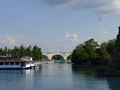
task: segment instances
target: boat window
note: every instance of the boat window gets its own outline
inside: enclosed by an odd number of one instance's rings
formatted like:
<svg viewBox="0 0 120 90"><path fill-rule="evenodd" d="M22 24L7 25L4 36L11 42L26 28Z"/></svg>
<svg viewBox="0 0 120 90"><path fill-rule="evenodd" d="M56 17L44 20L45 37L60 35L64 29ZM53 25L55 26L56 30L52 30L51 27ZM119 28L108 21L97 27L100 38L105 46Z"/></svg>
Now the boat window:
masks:
<svg viewBox="0 0 120 90"><path fill-rule="evenodd" d="M4 63L2 62L0 62L0 65L4 65Z"/></svg>
<svg viewBox="0 0 120 90"><path fill-rule="evenodd" d="M5 65L9 65L9 62L5 62Z"/></svg>
<svg viewBox="0 0 120 90"><path fill-rule="evenodd" d="M19 65L19 62L16 62L15 65Z"/></svg>
<svg viewBox="0 0 120 90"><path fill-rule="evenodd" d="M25 66L26 64L27 63L23 62L22 61L21 66Z"/></svg>
<svg viewBox="0 0 120 90"><path fill-rule="evenodd" d="M14 65L14 62L10 62L10 65Z"/></svg>

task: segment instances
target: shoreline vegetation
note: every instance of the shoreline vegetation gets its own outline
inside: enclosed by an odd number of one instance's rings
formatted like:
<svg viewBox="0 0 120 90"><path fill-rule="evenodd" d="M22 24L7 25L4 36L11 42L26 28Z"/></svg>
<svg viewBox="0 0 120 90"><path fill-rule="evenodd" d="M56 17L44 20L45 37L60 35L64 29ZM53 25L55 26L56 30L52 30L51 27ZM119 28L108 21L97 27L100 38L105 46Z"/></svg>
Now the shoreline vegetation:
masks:
<svg viewBox="0 0 120 90"><path fill-rule="evenodd" d="M71 55L71 60L72 64L77 65L87 65L98 66L98 68L96 68L96 71L97 75L102 76L118 76L116 75L120 76L120 71L115 71L118 69L111 68L110 64L114 64L114 63L110 63L111 61L111 55L112 57L113 51L117 51L118 50L114 50L116 45L116 42L118 42L117 46L118 45L119 45L118 39L120 39L120 38L118 38L120 35L118 35L117 39L112 39L105 42L103 42L100 44L92 38L88 40L83 43L78 45L73 51ZM33 61L37 61L37 62L42 60L42 52L41 48L36 45L32 46L30 45L26 47L27 46L22 45L20 47L16 46L12 49L8 49L6 46L4 49L0 48L0 59L5 56L7 56L7 58L6 59L10 57L12 59L24 57L26 56L34 58L33 59ZM120 32L120 28L119 26L119 30ZM112 62L114 62L114 60L112 60ZM113 72L118 72L116 73Z"/></svg>
<svg viewBox="0 0 120 90"><path fill-rule="evenodd" d="M83 43L78 45L73 51L72 55L70 56L72 57L71 60L74 65L82 65L80 66L84 65L87 66L85 65L90 65L94 67L95 67L95 72L98 77L115 76L120 76L120 75L113 74L113 72L108 69L110 60L110 57L111 55L115 45L116 39L109 40L106 42L104 42L99 45L97 41L96 41L92 38L88 40Z"/></svg>
<svg viewBox="0 0 120 90"><path fill-rule="evenodd" d="M106 42L104 42L99 45L97 41L96 41L92 38L88 40L83 43L78 45L73 51L71 56L71 60L73 64L86 65L107 65L109 61L110 55L114 47L116 39L113 39ZM0 48L0 57L4 56L8 56L9 59L9 57L16 58L20 58L26 56L34 58L32 59L36 61L41 61L42 59L42 52L41 48L36 45L32 46L31 45L27 46L22 45L20 46L13 46L15 47L11 49L6 47L2 48Z"/></svg>
<svg viewBox="0 0 120 90"><path fill-rule="evenodd" d="M71 59L73 64L88 65L107 65L109 63L110 55L111 54L115 44L116 39L113 39L106 42L104 42L99 45L97 41L96 41L92 38L88 40L83 43L78 45L73 51L71 57L72 55L72 59Z"/></svg>
<svg viewBox="0 0 120 90"><path fill-rule="evenodd" d="M22 45L20 46L14 46L14 48L12 49L6 47L4 48L0 48L0 58L1 60L3 56L4 58L9 59L15 59L27 56L30 57L32 57L33 61L40 61L42 58L42 53L41 48L36 45L32 46L31 45L27 46Z"/></svg>
<svg viewBox="0 0 120 90"><path fill-rule="evenodd" d="M96 69L96 74L97 76L108 77L120 77L120 27L118 27L119 31L118 36L117 34L117 39L113 39L106 42L104 42L99 45L98 42L97 42L93 39L94 38L90 39L82 44L78 45L73 51L72 56L72 63L76 64L85 65L94 65L92 66L97 65L101 67L97 68Z"/></svg>

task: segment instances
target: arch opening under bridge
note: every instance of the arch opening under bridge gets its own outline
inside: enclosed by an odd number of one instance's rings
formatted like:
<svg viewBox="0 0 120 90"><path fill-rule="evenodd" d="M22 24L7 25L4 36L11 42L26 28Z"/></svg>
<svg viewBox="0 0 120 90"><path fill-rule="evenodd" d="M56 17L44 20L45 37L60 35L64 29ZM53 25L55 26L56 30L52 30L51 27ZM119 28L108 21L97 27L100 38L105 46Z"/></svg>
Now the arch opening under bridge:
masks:
<svg viewBox="0 0 120 90"><path fill-rule="evenodd" d="M64 57L61 55L55 55L50 59L56 63L64 63L65 61Z"/></svg>

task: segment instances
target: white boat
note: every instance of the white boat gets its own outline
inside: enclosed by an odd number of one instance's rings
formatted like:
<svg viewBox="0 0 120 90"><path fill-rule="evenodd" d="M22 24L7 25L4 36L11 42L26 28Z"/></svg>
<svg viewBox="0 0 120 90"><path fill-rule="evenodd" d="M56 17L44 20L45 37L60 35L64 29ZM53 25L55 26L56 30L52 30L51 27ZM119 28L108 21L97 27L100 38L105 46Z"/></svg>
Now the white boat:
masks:
<svg viewBox="0 0 120 90"><path fill-rule="evenodd" d="M29 69L35 66L32 60L32 59L27 57L27 60L26 57L25 57L23 58L22 58L18 60L0 60L0 69Z"/></svg>

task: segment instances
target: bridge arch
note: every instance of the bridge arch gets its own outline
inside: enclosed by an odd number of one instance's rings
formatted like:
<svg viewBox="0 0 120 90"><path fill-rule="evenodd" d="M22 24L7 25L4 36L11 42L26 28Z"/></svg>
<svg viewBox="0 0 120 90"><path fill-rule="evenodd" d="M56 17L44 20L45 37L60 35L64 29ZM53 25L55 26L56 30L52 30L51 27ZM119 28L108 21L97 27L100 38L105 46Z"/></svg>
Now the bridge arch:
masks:
<svg viewBox="0 0 120 90"><path fill-rule="evenodd" d="M51 58L51 60L54 60L54 62L60 62L58 63L63 62L65 62L64 56L59 54L55 54L57 55L53 55Z"/></svg>
<svg viewBox="0 0 120 90"><path fill-rule="evenodd" d="M50 61L47 55L42 55L42 61Z"/></svg>
<svg viewBox="0 0 120 90"><path fill-rule="evenodd" d="M57 56L59 57L56 59L61 58L65 61L66 61L70 58L71 54L72 53L62 52L44 52L43 55L43 59L45 59L45 58L49 60L55 59L56 55ZM54 58L54 56L55 56L55 57Z"/></svg>
<svg viewBox="0 0 120 90"><path fill-rule="evenodd" d="M70 55L65 59L67 60L71 60L71 55Z"/></svg>

